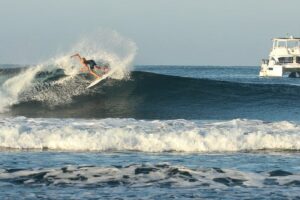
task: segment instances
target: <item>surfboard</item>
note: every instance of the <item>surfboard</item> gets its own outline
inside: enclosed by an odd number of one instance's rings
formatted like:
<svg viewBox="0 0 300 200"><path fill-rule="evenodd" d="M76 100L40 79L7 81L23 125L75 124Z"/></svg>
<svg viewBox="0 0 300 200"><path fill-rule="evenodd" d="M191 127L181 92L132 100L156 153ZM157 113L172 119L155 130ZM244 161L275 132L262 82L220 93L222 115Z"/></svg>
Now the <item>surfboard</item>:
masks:
<svg viewBox="0 0 300 200"><path fill-rule="evenodd" d="M117 70L112 69L111 70L95 80L91 83L90 84L87 88L87 89L92 87L96 85L107 78L115 72Z"/></svg>

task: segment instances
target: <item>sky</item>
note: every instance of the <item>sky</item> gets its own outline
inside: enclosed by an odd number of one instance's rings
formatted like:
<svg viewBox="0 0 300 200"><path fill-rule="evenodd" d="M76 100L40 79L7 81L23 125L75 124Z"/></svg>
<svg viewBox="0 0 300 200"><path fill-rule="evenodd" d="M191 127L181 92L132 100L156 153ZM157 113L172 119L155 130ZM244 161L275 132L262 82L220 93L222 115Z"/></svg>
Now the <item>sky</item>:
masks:
<svg viewBox="0 0 300 200"><path fill-rule="evenodd" d="M0 64L32 64L41 62L68 48L79 39L82 34L102 28L116 31L122 36L130 39L136 43L138 49L134 64L139 65L207 65L236 66L259 66L261 58L267 58L272 44L272 38L285 36L289 34L300 37L299 13L300 0L157 0L0 0Z"/></svg>

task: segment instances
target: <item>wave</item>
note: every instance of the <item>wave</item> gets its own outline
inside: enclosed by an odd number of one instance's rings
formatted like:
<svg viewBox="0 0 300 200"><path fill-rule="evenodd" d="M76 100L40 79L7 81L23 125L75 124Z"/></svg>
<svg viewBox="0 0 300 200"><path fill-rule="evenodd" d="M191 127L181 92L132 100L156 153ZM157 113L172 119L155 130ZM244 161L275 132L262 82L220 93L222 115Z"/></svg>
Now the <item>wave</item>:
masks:
<svg viewBox="0 0 300 200"><path fill-rule="evenodd" d="M224 119L249 118L267 120L300 120L299 114L300 110L298 103L300 96L300 87L291 85L267 84L253 84L221 81L205 79L201 79L178 77L145 72L134 71L130 75L130 79L108 79L90 90L85 89L91 80L87 77L79 75L73 76L65 76L64 73L55 72L54 74L41 74L38 78L44 80L27 88L18 94L18 101L11 106L8 114L13 115L18 115L30 117L55 117L90 118L102 118L115 117L145 119L176 119L180 118L189 119Z"/></svg>
<svg viewBox="0 0 300 200"><path fill-rule="evenodd" d="M269 123L257 120L243 120L239 119L228 121L214 122L179 120L159 120L149 121L129 119L110 119L94 120L72 119L36 119L20 117L16 118L6 118L1 120L0 133L0 143L2 149L28 149L76 151L130 151L153 152L219 152L253 151L262 150L282 150L296 151L300 150L300 125L296 123L286 122L287 121Z"/></svg>
<svg viewBox="0 0 300 200"><path fill-rule="evenodd" d="M109 63L110 68L116 72L111 77L115 79L123 79L127 77L130 70L131 65L136 53L136 47L134 42L123 37L117 33L112 31L103 31L101 32L97 32L82 39L74 45L72 49L58 56L51 58L47 61L41 63L37 65L20 69L9 68L0 70L0 112L5 112L9 111L10 107L19 103L36 101L51 107L58 105L69 103L72 101L72 97L86 94L85 86L88 80L84 78L78 78L80 73L80 63L75 59L69 56L75 53L79 53L89 59L93 59L98 63Z"/></svg>

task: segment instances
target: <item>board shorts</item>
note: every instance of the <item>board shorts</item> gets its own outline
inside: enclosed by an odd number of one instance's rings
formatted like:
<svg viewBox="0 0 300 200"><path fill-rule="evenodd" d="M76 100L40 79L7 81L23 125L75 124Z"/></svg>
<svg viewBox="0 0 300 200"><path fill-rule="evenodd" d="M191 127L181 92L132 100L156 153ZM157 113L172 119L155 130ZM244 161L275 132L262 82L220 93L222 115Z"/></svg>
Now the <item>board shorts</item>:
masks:
<svg viewBox="0 0 300 200"><path fill-rule="evenodd" d="M97 65L95 61L93 60L87 60L85 63L88 65L91 70L94 70L95 66Z"/></svg>

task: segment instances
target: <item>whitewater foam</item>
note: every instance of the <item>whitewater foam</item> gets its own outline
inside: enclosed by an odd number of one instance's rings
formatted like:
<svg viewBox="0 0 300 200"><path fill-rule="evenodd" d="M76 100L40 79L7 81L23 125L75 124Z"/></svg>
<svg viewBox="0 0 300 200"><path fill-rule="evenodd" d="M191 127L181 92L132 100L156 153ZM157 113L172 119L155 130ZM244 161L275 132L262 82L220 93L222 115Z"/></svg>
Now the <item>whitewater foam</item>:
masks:
<svg viewBox="0 0 300 200"><path fill-rule="evenodd" d="M244 120L238 119L229 121L217 122L189 121L185 120L149 121L129 119L111 119L91 120L69 119L35 119L19 117L17 118L6 118L1 120L0 135L0 148L30 149L45 149L75 151L131 151L154 152L174 151L181 152L219 152L236 151L259 150L265 149L274 150L300 150L300 145L299 124L284 121L280 122L267 123L262 121L254 120Z"/></svg>
<svg viewBox="0 0 300 200"><path fill-rule="evenodd" d="M286 171L278 170L267 172L245 172L234 169L208 168L189 168L184 166L172 165L164 162L159 164L135 164L127 166L77 166L71 165L58 168L17 169L0 169L0 180L17 184L32 185L46 185L67 186L96 187L105 187L126 186L142 188L155 186L164 188L165 187L186 188L199 187L225 189L229 187L239 187L244 188L251 187L262 188L286 186L299 186L299 174L294 174Z"/></svg>
<svg viewBox="0 0 300 200"><path fill-rule="evenodd" d="M10 106L18 102L18 95L28 87L30 86L32 81L34 78L36 73L41 70L42 67L39 65L34 68L30 68L19 74L10 78L4 82L1 86L0 91L0 112L6 111L7 110L7 106Z"/></svg>

